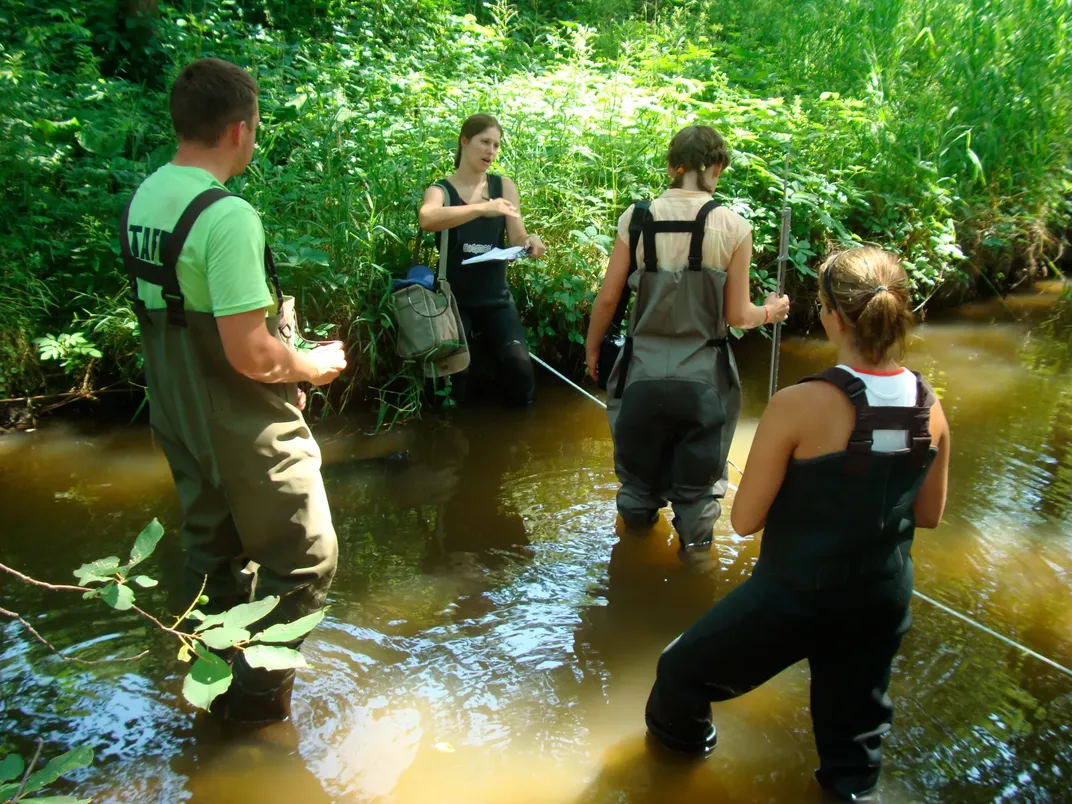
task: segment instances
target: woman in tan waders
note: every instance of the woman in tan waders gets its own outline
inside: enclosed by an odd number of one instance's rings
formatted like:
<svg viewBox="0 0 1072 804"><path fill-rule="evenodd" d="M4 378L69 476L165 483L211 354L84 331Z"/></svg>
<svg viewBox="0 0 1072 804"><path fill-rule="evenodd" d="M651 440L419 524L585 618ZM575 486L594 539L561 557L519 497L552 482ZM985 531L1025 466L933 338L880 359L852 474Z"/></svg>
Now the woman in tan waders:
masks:
<svg viewBox="0 0 1072 804"><path fill-rule="evenodd" d="M607 379L608 412L615 451L615 467L621 486L617 496L617 509L627 526L646 527L655 523L659 509L671 501L682 550L708 549L728 483L727 458L742 401L736 365L726 337L728 325L745 330L786 319L790 300L772 293L761 307L749 301L749 269L752 253L751 225L711 197L720 175L729 162L729 151L722 137L709 126L687 126L672 139L666 159L672 187L652 202L632 204L619 219L617 237L605 277L594 304L587 340L587 367L593 379L599 380L600 347L627 283L635 295L626 342Z"/></svg>
<svg viewBox="0 0 1072 804"><path fill-rule="evenodd" d="M830 258L820 272L821 323L837 354L837 366L775 394L761 419L732 512L733 529L744 535L764 529L759 559L750 578L725 597L663 652L646 710L648 730L657 742L679 752L704 756L717 742L710 704L745 694L799 660L807 659L811 670L811 713L820 766L816 775L822 787L839 800L859 800L878 784L882 736L891 729L893 708L888 693L892 663L910 623L913 568L910 553L915 527L936 528L945 507L950 449L949 429L942 408L926 380L896 363L911 319L907 278L896 256L876 248L857 248Z"/></svg>

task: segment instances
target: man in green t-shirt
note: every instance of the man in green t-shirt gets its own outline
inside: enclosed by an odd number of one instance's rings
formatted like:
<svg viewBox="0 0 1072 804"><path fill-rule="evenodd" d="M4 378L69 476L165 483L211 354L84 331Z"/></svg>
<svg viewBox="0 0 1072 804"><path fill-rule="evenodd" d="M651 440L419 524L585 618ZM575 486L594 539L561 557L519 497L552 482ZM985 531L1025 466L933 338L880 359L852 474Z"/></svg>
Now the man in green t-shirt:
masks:
<svg viewBox="0 0 1072 804"><path fill-rule="evenodd" d="M253 634L273 623L290 621L321 608L336 568L337 545L320 471L320 451L302 416L305 398L296 383L327 384L347 365L341 342L299 353L288 342L293 329L292 300L281 295L259 215L245 200L227 193L223 182L244 172L252 156L258 119L258 86L244 69L217 59L201 59L184 68L171 90L170 111L179 142L175 158L141 183L122 217L120 238L140 327L153 435L169 461L183 513L182 537L186 553L184 584L191 599L204 586L209 611L223 611L239 603L274 595L281 603L263 621L246 626ZM287 718L294 670L272 671L250 665L240 652L232 658L233 681L220 707L230 720L248 722Z"/></svg>

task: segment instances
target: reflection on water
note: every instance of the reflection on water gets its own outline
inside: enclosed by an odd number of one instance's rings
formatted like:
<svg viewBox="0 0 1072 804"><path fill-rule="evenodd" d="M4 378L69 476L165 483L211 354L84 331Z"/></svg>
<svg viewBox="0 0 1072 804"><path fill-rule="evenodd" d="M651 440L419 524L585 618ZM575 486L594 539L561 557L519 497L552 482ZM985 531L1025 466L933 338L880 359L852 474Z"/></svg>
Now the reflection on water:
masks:
<svg viewBox="0 0 1072 804"><path fill-rule="evenodd" d="M659 652L676 634L750 573L759 541L734 535L723 521L709 561L683 565L665 517L647 536L616 532L611 447L602 410L549 379L533 411L467 410L370 438L352 423L330 422L318 428L342 552L329 617L310 639L295 695L293 724L254 734L226 734L183 704L173 646L132 618L0 581L2 606L49 613L34 624L60 644L77 645L87 658L128 655L149 644L153 655L138 664L87 668L58 663L10 624L0 624L0 749L27 748L38 734L56 751L81 743L97 748L97 765L82 775L78 791L100 802L460 802L475 803L817 802L805 665L794 666L761 689L718 707L719 748L706 764L681 763L644 746L642 710ZM933 378L952 423L954 450L950 503L941 529L920 533L916 550L919 589L1065 665L1072 665L1072 511L1072 364L1067 333L1031 334L992 303L919 328L909 362ZM897 661L892 691L898 707L882 801L1059 801L1072 771L1072 680L917 599L915 624ZM2 559L42 578L64 582L80 561L125 550L133 534L154 514L175 528L177 512L166 466L140 427L89 436L55 424L44 431L0 438L0 504L6 512ZM747 406L731 457L743 466L766 386L766 342L756 339L739 346ZM815 339L785 339L783 385L827 365L830 349ZM163 580L158 606L176 612L180 554L173 537L162 545L151 572ZM1036 301L1011 300L1015 313L1033 315Z"/></svg>

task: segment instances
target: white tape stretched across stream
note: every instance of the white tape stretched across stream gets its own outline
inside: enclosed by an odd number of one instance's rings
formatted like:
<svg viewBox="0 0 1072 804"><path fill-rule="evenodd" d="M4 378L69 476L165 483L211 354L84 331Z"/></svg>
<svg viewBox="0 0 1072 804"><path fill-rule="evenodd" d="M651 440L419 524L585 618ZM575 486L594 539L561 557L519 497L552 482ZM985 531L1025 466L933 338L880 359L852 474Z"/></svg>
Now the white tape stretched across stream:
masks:
<svg viewBox="0 0 1072 804"><path fill-rule="evenodd" d="M946 613L970 625L1029 656L1037 659L1067 675L1072 676L1072 670L1049 658L1001 634L940 602L929 597L914 589L913 594ZM606 403L601 400L530 352L532 360L597 404L606 409ZM742 470L731 461L728 462L738 473L744 474ZM730 488L737 492L738 488L734 483L729 483Z"/></svg>

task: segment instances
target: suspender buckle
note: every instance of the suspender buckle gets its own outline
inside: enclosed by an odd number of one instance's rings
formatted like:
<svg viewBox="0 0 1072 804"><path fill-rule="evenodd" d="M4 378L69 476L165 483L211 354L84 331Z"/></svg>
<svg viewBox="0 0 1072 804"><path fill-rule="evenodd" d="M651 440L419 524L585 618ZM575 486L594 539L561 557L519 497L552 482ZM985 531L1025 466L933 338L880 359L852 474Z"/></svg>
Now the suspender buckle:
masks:
<svg viewBox="0 0 1072 804"><path fill-rule="evenodd" d="M167 312L167 319L169 324L181 327L186 327L186 321L184 305L184 298L180 292L170 293L166 291L162 291L162 297L165 301Z"/></svg>

